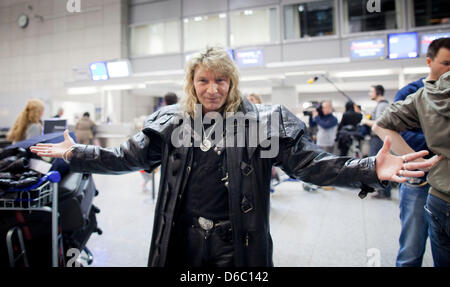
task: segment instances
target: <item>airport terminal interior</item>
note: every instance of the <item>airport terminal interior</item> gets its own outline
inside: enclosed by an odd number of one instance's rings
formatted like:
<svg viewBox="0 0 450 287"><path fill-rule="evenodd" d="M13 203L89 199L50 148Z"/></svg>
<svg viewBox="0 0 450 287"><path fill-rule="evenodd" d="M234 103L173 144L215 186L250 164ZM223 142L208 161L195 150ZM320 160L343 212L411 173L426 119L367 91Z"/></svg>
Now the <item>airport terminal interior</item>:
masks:
<svg viewBox="0 0 450 287"><path fill-rule="evenodd" d="M29 99L40 99L45 105L41 118L42 132L39 136L68 129L74 137L79 123L88 113L94 134L88 143L103 147L116 147L140 131L147 116L165 106L164 95L175 92L180 102L185 99L185 64L207 47L223 47L239 69L241 97L257 94L264 105L282 104L309 127L311 115L322 101L331 101L334 115L340 123L349 100L359 107L362 118L369 119L378 104L369 94L374 85L384 86L384 98L391 104L399 89L428 75L429 71L426 61L428 45L435 39L450 37L450 8L446 0L384 0L372 1L350 0L0 0L0 148L5 148L14 143L6 137ZM358 195L359 189L310 185L298 180L293 180L279 168L275 168L279 180L272 180L270 199L270 230L273 241L273 264L284 267L335 267L396 266L401 226L399 215L399 185L393 184L390 198L377 198L372 193L362 200ZM78 260L85 266L102 267L147 267L161 172L161 167L151 173L140 171L118 175L93 174L89 179L99 193L91 201L101 211L94 215L100 232L92 232ZM354 157L370 156L370 130L347 153ZM429 240L421 264L425 267L434 266ZM9 205L3 200L0 212L8 212ZM336 141L331 151L338 156L340 152ZM29 257L34 254L27 249Z"/></svg>

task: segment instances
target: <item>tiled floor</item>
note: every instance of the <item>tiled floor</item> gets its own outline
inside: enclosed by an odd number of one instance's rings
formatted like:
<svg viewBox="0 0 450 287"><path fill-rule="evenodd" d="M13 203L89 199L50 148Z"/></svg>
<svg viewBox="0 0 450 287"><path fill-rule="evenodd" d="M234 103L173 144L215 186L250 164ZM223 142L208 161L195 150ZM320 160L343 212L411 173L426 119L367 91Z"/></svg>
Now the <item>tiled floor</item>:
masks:
<svg viewBox="0 0 450 287"><path fill-rule="evenodd" d="M357 195L357 190L339 188L309 192L304 191L301 182L284 182L276 187L271 197L271 232L274 244L274 266L367 266L368 262L375 262L379 257L381 266L395 266L395 260L398 249L398 240L400 229L398 202L398 189L393 189L393 200L378 200L368 197L362 201ZM98 222L103 231L102 235L93 234L88 245L94 256L94 263L90 266L146 266L153 223L154 203L150 192L142 192L143 177L138 173L117 176L105 175L94 175L94 179L100 194L93 202L102 210L98 217ZM422 266L433 266L429 243L427 243L427 249ZM159 182L158 176L156 176L156 187ZM151 190L151 181L147 187Z"/></svg>

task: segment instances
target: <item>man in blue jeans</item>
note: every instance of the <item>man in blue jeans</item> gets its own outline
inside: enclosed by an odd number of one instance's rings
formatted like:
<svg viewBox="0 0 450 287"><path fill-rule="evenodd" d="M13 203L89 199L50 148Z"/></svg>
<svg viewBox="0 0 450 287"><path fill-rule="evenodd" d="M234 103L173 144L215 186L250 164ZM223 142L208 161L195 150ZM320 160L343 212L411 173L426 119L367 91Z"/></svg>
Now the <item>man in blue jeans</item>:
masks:
<svg viewBox="0 0 450 287"><path fill-rule="evenodd" d="M382 138L389 136L392 140L392 149L398 156L412 151L412 149L398 133L407 130L422 128L429 150L436 154L431 161L437 159L435 166L428 171L427 180L430 186L424 210L429 224L428 228L434 264L436 266L450 266L450 131L450 37L433 40L428 49L426 62L430 68L430 72L422 88L402 101L396 102L390 106L382 116L374 125L372 130ZM409 163L404 159L404 168L406 169Z"/></svg>
<svg viewBox="0 0 450 287"><path fill-rule="evenodd" d="M422 178L409 178L408 182L400 184L399 193L399 202L401 226L401 231L399 241L400 246L397 257L396 263L396 267L421 266L426 246L426 241L428 237L428 224L426 220L425 211L423 207L425 206L429 187L430 187L426 181L426 176ZM424 150L428 150L426 143L425 138L421 129L403 131L400 134L409 146L415 151ZM424 78L418 80L409 84L398 91L393 102L402 101L409 95L414 93L419 89L424 86L423 82Z"/></svg>

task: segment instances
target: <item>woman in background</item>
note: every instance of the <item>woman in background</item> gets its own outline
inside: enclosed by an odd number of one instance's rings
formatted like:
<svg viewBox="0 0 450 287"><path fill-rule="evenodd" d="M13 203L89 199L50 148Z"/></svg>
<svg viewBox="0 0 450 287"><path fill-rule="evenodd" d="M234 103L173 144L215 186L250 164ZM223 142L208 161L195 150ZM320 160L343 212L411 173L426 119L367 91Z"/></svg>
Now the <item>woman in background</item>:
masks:
<svg viewBox="0 0 450 287"><path fill-rule="evenodd" d="M14 126L10 130L7 135L7 139L13 142L13 144L20 141L32 138L38 136L42 134L42 127L41 118L43 114L44 110L44 104L41 100L37 99L28 99L26 106L22 111L16 120Z"/></svg>
<svg viewBox="0 0 450 287"><path fill-rule="evenodd" d="M80 144L93 144L95 123L90 119L90 114L87 112L85 112L82 117L78 122L76 125L75 135L77 139Z"/></svg>

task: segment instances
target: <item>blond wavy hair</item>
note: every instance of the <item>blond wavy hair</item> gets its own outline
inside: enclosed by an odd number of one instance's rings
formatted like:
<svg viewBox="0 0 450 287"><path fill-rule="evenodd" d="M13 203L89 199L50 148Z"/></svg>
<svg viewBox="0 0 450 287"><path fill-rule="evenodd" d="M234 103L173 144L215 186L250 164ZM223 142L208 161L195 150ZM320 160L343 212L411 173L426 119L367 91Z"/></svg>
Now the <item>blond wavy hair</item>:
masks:
<svg viewBox="0 0 450 287"><path fill-rule="evenodd" d="M256 102L254 103L257 104L262 104L262 100L260 95L253 93L252 93L248 95L247 98L247 100L248 98L250 102L251 101L250 98L253 97Z"/></svg>
<svg viewBox="0 0 450 287"><path fill-rule="evenodd" d="M184 90L185 88L186 97L182 103L183 110L193 117L194 117L195 104L200 104L197 97L194 85L194 74L197 67L201 66L211 71L222 74L230 79L230 87L226 101L222 110L222 114L225 118L228 113L235 113L242 102L241 93L239 90L239 75L238 68L224 49L220 47L207 47L205 50L194 56L187 62L185 69L186 73L185 84Z"/></svg>
<svg viewBox="0 0 450 287"><path fill-rule="evenodd" d="M37 99L29 99L27 102L25 107L19 115L15 122L15 123L8 133L6 138L11 141L16 142L24 140L26 131L29 125L33 123L40 123L40 117L44 109L44 104L41 100Z"/></svg>

